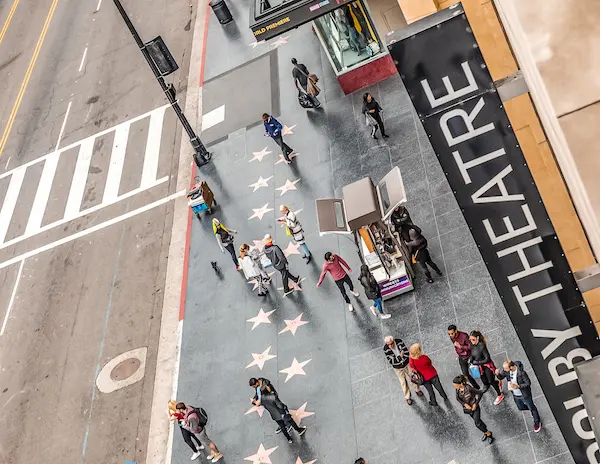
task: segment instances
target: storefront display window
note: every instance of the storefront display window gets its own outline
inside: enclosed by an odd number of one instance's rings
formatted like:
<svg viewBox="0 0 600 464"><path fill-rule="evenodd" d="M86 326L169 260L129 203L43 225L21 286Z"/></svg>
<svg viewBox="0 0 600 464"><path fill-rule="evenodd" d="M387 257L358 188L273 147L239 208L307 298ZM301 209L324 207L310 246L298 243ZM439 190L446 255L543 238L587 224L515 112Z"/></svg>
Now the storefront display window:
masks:
<svg viewBox="0 0 600 464"><path fill-rule="evenodd" d="M347 4L314 20L317 32L326 49L335 68L338 73L345 71L367 60L384 53L384 48L378 36L374 25L370 18L365 4L359 0Z"/></svg>

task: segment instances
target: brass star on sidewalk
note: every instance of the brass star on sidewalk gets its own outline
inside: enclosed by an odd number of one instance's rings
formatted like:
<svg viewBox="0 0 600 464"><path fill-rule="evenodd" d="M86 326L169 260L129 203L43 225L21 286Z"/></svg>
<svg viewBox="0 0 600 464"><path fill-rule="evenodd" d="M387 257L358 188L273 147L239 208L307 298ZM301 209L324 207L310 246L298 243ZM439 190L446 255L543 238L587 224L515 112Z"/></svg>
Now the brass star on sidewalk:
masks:
<svg viewBox="0 0 600 464"><path fill-rule="evenodd" d="M261 443L256 454L249 456L244 458L244 460L250 461L254 464L273 464L269 456L279 447L274 447L267 450L264 447L262 443Z"/></svg>
<svg viewBox="0 0 600 464"><path fill-rule="evenodd" d="M265 179L260 176L256 183L250 184L248 186L253 188L253 194L257 190L262 187L268 187L268 181L274 176L271 176Z"/></svg>
<svg viewBox="0 0 600 464"><path fill-rule="evenodd" d="M282 136L286 135L290 135L294 133L293 130L297 125L292 125L294 126L289 127L286 125L285 124L281 133Z"/></svg>
<svg viewBox="0 0 600 464"><path fill-rule="evenodd" d="M284 320L286 327L282 329L279 333L280 334L290 331L294 336L298 328L304 325L309 323L309 321L303 321L302 318L303 313L302 313L294 319L292 320Z"/></svg>
<svg viewBox="0 0 600 464"><path fill-rule="evenodd" d="M280 187L279 187L275 189L281 191L280 197L281 196L282 196L287 192L291 190L297 190L296 185L300 180L301 179L297 179L293 181L288 180L287 178L286 181L284 185Z"/></svg>
<svg viewBox="0 0 600 464"><path fill-rule="evenodd" d="M308 412L306 411L307 403L306 401L301 407L296 410L289 410L290 413L297 425L300 425L301 420L306 417L310 417L310 416L314 415L314 412Z"/></svg>
<svg viewBox="0 0 600 464"><path fill-rule="evenodd" d="M262 220L263 216L268 212L273 211L273 208L268 207L269 203L268 203L259 208L255 209L253 208L254 213L247 219L259 218L257 219Z"/></svg>
<svg viewBox="0 0 600 464"><path fill-rule="evenodd" d="M256 412L259 416L261 418L265 410L263 406L257 406L253 405L244 415L248 415L254 412Z"/></svg>
<svg viewBox="0 0 600 464"><path fill-rule="evenodd" d="M287 36L282 36L280 37L275 41L270 44L271 47L272 45L272 48L277 48L282 45L288 43L288 40L290 36L289 35Z"/></svg>
<svg viewBox="0 0 600 464"><path fill-rule="evenodd" d="M261 370L263 369L265 362L278 356L274 355L270 355L271 346L270 346L262 352L261 354L251 353L253 360L246 368L249 368L256 365Z"/></svg>
<svg viewBox="0 0 600 464"><path fill-rule="evenodd" d="M261 45L265 43L265 41L263 40L259 41L256 41L248 44L248 46L252 46L253 50L254 49L259 45Z"/></svg>
<svg viewBox="0 0 600 464"><path fill-rule="evenodd" d="M267 147L264 147L261 151L257 152L253 152L254 157L250 159L249 162L251 162L255 160L257 160L260 162L261 162L263 158L273 152L267 150Z"/></svg>
<svg viewBox="0 0 600 464"><path fill-rule="evenodd" d="M264 311L261 307L257 316L251 318L246 321L249 322L253 322L253 326L252 326L251 330L254 330L258 325L263 324L271 324L269 317L274 311L275 313L275 309L268 312L264 312Z"/></svg>
<svg viewBox="0 0 600 464"><path fill-rule="evenodd" d="M279 154L279 161L276 162L275 165L282 163L285 163L286 160L285 159L283 155L284 154ZM298 153L292 153L289 155L288 156L290 160L298 156Z"/></svg>
<svg viewBox="0 0 600 464"><path fill-rule="evenodd" d="M288 246L283 250L285 256L288 257L293 254L300 254L299 249L300 245L292 242L289 242Z"/></svg>
<svg viewBox="0 0 600 464"><path fill-rule="evenodd" d="M306 278L301 278L298 283L296 283L292 280L290 279L288 283L288 285L290 289L290 291L286 293L284 292L283 298L284 296L284 298L289 294L290 294L294 291L302 291L302 289L300 285ZM278 290L284 290L283 287L279 287Z"/></svg>
<svg viewBox="0 0 600 464"><path fill-rule="evenodd" d="M296 375L306 375L304 370L304 366L309 363L312 359L307 360L302 362L298 362L296 358L294 358L291 366L278 372L287 374L285 382L286 383L293 377Z"/></svg>

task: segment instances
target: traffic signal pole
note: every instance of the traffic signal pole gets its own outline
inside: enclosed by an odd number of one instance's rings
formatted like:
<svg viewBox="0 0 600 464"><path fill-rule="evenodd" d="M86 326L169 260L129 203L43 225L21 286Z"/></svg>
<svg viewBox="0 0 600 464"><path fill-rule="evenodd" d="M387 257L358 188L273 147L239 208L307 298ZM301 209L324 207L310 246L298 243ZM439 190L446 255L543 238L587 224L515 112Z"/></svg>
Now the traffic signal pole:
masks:
<svg viewBox="0 0 600 464"><path fill-rule="evenodd" d="M167 85L160 71L151 57L145 44L138 33L122 5L120 0L112 0L132 35L141 52L154 74L158 82L169 101L172 107L190 139L190 142L194 150L194 160L197 166L199 167L207 163L212 156L207 150L192 128L180 107L175 96L175 90L172 84Z"/></svg>

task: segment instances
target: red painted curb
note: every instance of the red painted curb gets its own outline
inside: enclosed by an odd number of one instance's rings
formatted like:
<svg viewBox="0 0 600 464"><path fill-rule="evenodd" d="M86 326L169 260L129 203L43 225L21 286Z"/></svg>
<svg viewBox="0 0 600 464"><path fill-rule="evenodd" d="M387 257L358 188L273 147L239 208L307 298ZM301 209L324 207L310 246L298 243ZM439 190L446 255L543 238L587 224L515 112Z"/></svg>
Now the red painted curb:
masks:
<svg viewBox="0 0 600 464"><path fill-rule="evenodd" d="M204 32L203 47L201 58L200 69L199 87L202 87L204 80L205 61L205 57L207 45L207 40L208 30L210 15L210 4L208 4L207 7Z"/></svg>

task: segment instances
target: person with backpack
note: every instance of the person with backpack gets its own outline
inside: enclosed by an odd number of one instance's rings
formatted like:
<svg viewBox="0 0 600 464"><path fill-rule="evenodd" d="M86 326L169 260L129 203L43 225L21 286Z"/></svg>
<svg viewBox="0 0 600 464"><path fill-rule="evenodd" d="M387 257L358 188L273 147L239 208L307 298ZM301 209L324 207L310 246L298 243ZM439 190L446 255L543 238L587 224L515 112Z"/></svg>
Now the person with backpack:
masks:
<svg viewBox="0 0 600 464"><path fill-rule="evenodd" d="M218 462L223 456L215 444L208 436L206 432L206 426L208 422L208 415L203 409L191 406L186 406L184 402L179 402L176 406L177 413L183 417L179 422L185 442L191 447L194 452L190 460L196 460L200 455L200 450L204 448L202 442L207 443L211 451L207 459L214 463ZM198 450L192 440L192 435L200 445Z"/></svg>
<svg viewBox="0 0 600 464"><path fill-rule="evenodd" d="M409 231L409 235L410 241L406 242L409 252L412 257L413 263L418 263L422 268L428 283L434 283L430 272L428 266L432 268L439 276L443 275L440 269L433 261L427 248L428 244L427 241L420 231L413 227Z"/></svg>
<svg viewBox="0 0 600 464"><path fill-rule="evenodd" d="M265 136L270 137L278 144L282 151L283 156L286 164L291 164L291 158L288 156L293 153L293 149L286 144L283 140L283 134L282 136L283 127L280 122L267 113L263 113L262 118L265 130Z"/></svg>
<svg viewBox="0 0 600 464"><path fill-rule="evenodd" d="M383 301L381 291L379 285L370 271L368 265L364 264L361 267L361 273L359 277L359 281L364 288L366 296L373 301L373 305L370 308L371 312L376 316L376 309L379 314L381 319L388 319L392 316L389 314L385 314L383 310Z"/></svg>
<svg viewBox="0 0 600 464"><path fill-rule="evenodd" d="M260 403L253 398L251 401L254 406L259 404L265 408L269 413L271 417L279 426L278 431L281 431L288 441L288 443L294 443L291 436L289 433L291 427L301 436L306 432L306 427L299 427L292 418L288 408L279 398L276 393L265 389L261 391Z"/></svg>
<svg viewBox="0 0 600 464"><path fill-rule="evenodd" d="M296 88L301 92L306 95L308 99L312 104L314 108L318 108L322 105L317 98L317 96L320 91L316 84L318 81L318 77L314 74L310 73L305 65L297 62L296 58L292 58L291 62L293 66L292 74Z"/></svg>
<svg viewBox="0 0 600 464"><path fill-rule="evenodd" d="M214 218L212 221L213 232L215 236L220 249L223 254L226 249L229 253L234 263L236 270L240 270L241 269L238 262L234 245L234 239L233 234L238 234L235 230L226 228L218 219Z"/></svg>

